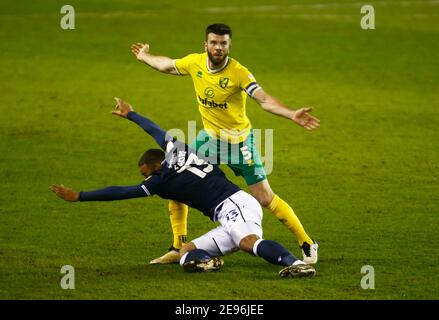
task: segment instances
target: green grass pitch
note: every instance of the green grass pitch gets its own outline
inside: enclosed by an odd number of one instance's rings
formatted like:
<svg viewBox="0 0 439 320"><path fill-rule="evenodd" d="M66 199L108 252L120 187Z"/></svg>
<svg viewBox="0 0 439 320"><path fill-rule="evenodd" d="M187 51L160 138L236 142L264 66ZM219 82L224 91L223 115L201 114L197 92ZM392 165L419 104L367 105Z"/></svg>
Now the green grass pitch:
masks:
<svg viewBox="0 0 439 320"><path fill-rule="evenodd" d="M404 299L438 299L439 127L439 43L439 1L367 1L375 7L376 30L361 30L361 2L341 0L277 1L251 0L210 4L205 1L68 1L76 10L75 30L60 29L61 8L67 1L1 1L0 6L0 130L0 299ZM225 268L218 273L186 274L177 265L149 266L148 261L164 253L172 241L166 201L157 198L104 203L65 203L49 191L49 184L58 183L84 190L113 185L127 185L142 181L136 166L139 155L154 142L134 125L110 115L114 95L123 98L164 127L186 129L188 119L201 124L190 79L163 75L137 62L128 50L133 42L149 42L152 52L177 58L189 53L203 51L204 28L215 21L230 24L234 33L231 55L251 70L265 90L294 108L310 104L322 122L319 131L309 132L281 118L266 114L254 101L248 101L247 109L254 128L274 128L274 169L269 179L274 191L290 203L308 231L320 244L320 262L316 265L317 275L311 279L280 279L277 275L279 268L242 252L225 257ZM268 211L264 211L264 237L279 241L300 257L296 239ZM189 238L197 237L215 225L195 210L189 210ZM62 265L72 265L75 269L75 290L63 290L60 286ZM362 265L372 265L375 271L375 290L363 290L360 285ZM244 183L225 168L227 176L244 188Z"/></svg>

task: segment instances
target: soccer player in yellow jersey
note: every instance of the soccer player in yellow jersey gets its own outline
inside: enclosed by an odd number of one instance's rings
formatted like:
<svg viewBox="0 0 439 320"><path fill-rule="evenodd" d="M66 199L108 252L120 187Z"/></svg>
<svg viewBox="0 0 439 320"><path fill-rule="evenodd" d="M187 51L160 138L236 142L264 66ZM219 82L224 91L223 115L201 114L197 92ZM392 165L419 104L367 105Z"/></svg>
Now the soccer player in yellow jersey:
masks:
<svg viewBox="0 0 439 320"><path fill-rule="evenodd" d="M246 99L248 95L257 102L265 111L284 117L309 130L318 129L320 121L309 114L312 108L291 109L275 98L269 95L263 90L249 70L228 55L231 47L232 32L229 26L222 24L214 24L207 27L203 53L190 54L180 59L151 55L148 44L140 43L132 45L131 50L138 60L161 72L176 75L190 75L193 81L199 110L204 127L190 147L198 151L209 150L203 154L211 159L215 158L227 159L227 164L236 174L244 178L252 195L257 199L262 206L273 212L284 225L295 234L302 250L304 262L310 264L317 263L318 244L309 237L291 207L271 190L254 142L251 124L246 114ZM170 217L174 238L173 244L169 252L150 263L178 263L178 250L186 243L188 206L171 200L169 204ZM238 156L229 150L238 150Z"/></svg>

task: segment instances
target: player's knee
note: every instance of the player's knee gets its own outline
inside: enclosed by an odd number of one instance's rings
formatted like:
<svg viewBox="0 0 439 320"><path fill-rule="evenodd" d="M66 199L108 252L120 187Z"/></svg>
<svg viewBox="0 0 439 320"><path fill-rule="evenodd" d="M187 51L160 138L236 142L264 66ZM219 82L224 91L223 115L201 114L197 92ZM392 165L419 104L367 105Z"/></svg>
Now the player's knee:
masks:
<svg viewBox="0 0 439 320"><path fill-rule="evenodd" d="M255 197L258 201L262 207L268 207L271 202L274 196L274 194L271 190L269 191L265 191L258 193Z"/></svg>
<svg viewBox="0 0 439 320"><path fill-rule="evenodd" d="M180 258L185 254L188 252L189 252L196 249L196 247L194 243L192 242L190 242L186 244L180 249L179 254L180 254Z"/></svg>
<svg viewBox="0 0 439 320"><path fill-rule="evenodd" d="M240 241L239 246L241 250L251 253L253 253L253 247L255 242L260 238L259 236L255 234L252 234L245 237Z"/></svg>
<svg viewBox="0 0 439 320"><path fill-rule="evenodd" d="M262 207L268 207L271 202L274 196L274 194L268 182L264 181L252 187L250 187L250 191L253 196L255 197Z"/></svg>

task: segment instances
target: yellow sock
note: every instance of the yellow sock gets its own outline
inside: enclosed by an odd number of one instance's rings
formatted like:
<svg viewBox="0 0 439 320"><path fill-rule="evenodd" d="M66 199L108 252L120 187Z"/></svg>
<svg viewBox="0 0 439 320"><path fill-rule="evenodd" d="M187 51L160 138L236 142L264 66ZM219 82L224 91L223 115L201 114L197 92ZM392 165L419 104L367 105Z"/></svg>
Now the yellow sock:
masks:
<svg viewBox="0 0 439 320"><path fill-rule="evenodd" d="M291 207L283 200L278 196L274 195L273 199L267 207L267 209L271 210L280 221L291 231L295 234L298 241L301 246L305 240L307 242L312 245L313 243L312 239L308 236L303 227L300 221L296 215Z"/></svg>
<svg viewBox="0 0 439 320"><path fill-rule="evenodd" d="M183 245L187 242L187 226L188 206L182 203L173 200L169 200L169 206L170 220L173 233L173 247L176 249L181 249Z"/></svg>

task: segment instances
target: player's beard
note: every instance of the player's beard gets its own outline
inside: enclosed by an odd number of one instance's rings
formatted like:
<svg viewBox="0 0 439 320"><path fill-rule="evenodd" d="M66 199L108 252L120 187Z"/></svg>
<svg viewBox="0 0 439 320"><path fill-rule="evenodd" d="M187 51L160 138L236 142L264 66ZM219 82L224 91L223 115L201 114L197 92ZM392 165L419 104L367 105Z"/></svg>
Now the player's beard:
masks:
<svg viewBox="0 0 439 320"><path fill-rule="evenodd" d="M223 55L220 61L217 56L216 58L212 53L208 51L208 56L210 61L214 66L218 66L224 63L225 59L227 58L228 54L223 54Z"/></svg>

